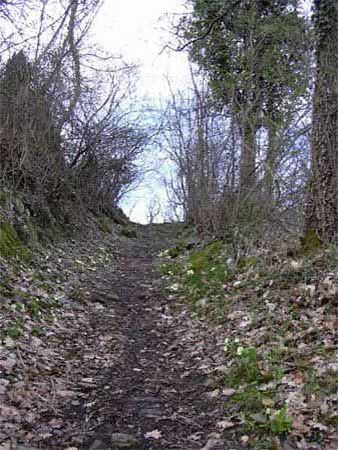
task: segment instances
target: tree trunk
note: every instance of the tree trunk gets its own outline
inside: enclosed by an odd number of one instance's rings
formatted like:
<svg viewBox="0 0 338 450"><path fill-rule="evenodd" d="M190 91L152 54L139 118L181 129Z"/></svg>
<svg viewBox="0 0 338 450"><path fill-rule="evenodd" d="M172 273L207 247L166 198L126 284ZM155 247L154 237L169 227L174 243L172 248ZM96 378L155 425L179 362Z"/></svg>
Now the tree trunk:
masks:
<svg viewBox="0 0 338 450"><path fill-rule="evenodd" d="M274 183L276 168L277 153L276 144L276 128L274 124L270 124L268 128L268 147L265 161L264 166L264 191L266 202L267 207L271 207L273 205L274 199L273 191L274 187Z"/></svg>
<svg viewBox="0 0 338 450"><path fill-rule="evenodd" d="M240 190L242 194L250 193L254 190L256 183L256 127L253 121L246 119L242 126L241 135L241 147L240 170Z"/></svg>
<svg viewBox="0 0 338 450"><path fill-rule="evenodd" d="M338 0L315 0L315 30L317 34L317 46L316 50L317 66L315 89L313 99L312 159L312 176L306 214L305 233L315 231L322 241L327 242L337 240L338 234L338 213L337 209L338 193L338 157L338 95L337 91L338 81Z"/></svg>

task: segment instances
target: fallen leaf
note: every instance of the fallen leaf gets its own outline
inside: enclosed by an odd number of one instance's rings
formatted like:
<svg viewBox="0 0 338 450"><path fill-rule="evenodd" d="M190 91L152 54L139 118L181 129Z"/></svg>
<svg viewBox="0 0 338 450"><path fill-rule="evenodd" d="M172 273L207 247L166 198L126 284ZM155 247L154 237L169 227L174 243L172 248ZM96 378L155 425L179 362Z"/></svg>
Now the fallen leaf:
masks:
<svg viewBox="0 0 338 450"><path fill-rule="evenodd" d="M219 389L215 389L214 391L211 391L206 394L209 399L217 398L220 394L220 393Z"/></svg>
<svg viewBox="0 0 338 450"><path fill-rule="evenodd" d="M8 336L4 339L4 343L6 347L13 348L15 347L15 343L13 339L11 337Z"/></svg>
<svg viewBox="0 0 338 450"><path fill-rule="evenodd" d="M155 430L145 433L144 437L147 439L151 438L156 439L160 439L162 437L162 433L161 432L157 430Z"/></svg>
<svg viewBox="0 0 338 450"><path fill-rule="evenodd" d="M11 448L11 444L10 442L7 442L0 444L0 450L11 450L12 446Z"/></svg>
<svg viewBox="0 0 338 450"><path fill-rule="evenodd" d="M17 363L15 355L11 355L5 360L0 361L0 366L1 368L7 370L5 371L11 372Z"/></svg>
<svg viewBox="0 0 338 450"><path fill-rule="evenodd" d="M216 423L217 428L223 429L228 429L233 427L237 425L233 422L225 420L223 420Z"/></svg>
<svg viewBox="0 0 338 450"><path fill-rule="evenodd" d="M82 377L81 382L86 383L90 383L88 384L95 383L94 379L92 378L83 378Z"/></svg>
<svg viewBox="0 0 338 450"><path fill-rule="evenodd" d="M230 396L234 395L237 391L235 389L229 388L224 389L222 390L222 394L226 396Z"/></svg>
<svg viewBox="0 0 338 450"><path fill-rule="evenodd" d="M298 416L292 420L292 428L295 430L300 432L301 433L307 433L311 430L310 429L304 422L305 420L304 416L300 415Z"/></svg>
<svg viewBox="0 0 338 450"><path fill-rule="evenodd" d="M328 429L329 428L325 425L318 422L313 422L312 424L313 428L314 428L321 431L327 431Z"/></svg>
<svg viewBox="0 0 338 450"><path fill-rule="evenodd" d="M267 398L265 399L263 399L262 402L264 406L269 407L273 407L275 405L275 401L273 399Z"/></svg>
<svg viewBox="0 0 338 450"><path fill-rule="evenodd" d="M53 428L61 428L63 425L63 420L60 418L55 418L49 421L49 426Z"/></svg>

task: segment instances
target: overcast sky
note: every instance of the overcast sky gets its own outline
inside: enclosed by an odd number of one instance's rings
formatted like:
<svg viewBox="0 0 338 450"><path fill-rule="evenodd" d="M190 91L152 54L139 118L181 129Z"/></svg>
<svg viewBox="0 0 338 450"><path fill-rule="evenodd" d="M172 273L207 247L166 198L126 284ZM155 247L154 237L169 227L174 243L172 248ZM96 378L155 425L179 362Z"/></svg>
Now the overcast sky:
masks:
<svg viewBox="0 0 338 450"><path fill-rule="evenodd" d="M139 65L139 76L138 91L140 97L146 97L155 103L169 95L166 78L169 77L173 86L181 87L187 82L189 71L186 55L169 50L163 51L165 44L174 38L170 32L170 23L174 15L185 13L184 0L106 0L96 20L94 31L94 37L109 53L122 55L125 60ZM122 205L127 213L131 215L132 220L145 223L148 204L154 196L164 197L164 190L152 175L152 180L147 179L144 185L140 188Z"/></svg>
<svg viewBox="0 0 338 450"><path fill-rule="evenodd" d="M179 81L187 77L187 59L185 54L169 51L161 52L166 42L174 37L169 33L171 17L175 14L182 14L184 10L184 0L106 0L97 18L95 28L96 38L110 53L120 53L123 57L131 62L137 62L140 66L140 88L141 92L152 96L161 95L166 88L165 75L167 74Z"/></svg>

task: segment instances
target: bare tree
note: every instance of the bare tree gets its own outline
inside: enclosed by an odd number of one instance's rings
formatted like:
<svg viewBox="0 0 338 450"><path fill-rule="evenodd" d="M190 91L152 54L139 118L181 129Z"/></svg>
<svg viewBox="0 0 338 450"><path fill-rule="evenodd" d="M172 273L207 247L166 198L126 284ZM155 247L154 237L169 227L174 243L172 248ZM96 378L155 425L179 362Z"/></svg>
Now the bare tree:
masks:
<svg viewBox="0 0 338 450"><path fill-rule="evenodd" d="M176 180L167 180L167 186L176 199L176 203L180 202L184 212L185 220L195 224L204 232L219 232L224 226L224 209L227 203L226 196L235 189L234 183L237 176L234 172L236 170L238 153L236 147L236 142L232 138L232 126L231 121L213 107L208 89L203 83L199 85L193 77L192 95L188 98L182 93L172 93L171 102L166 112L167 122L165 129L166 151L176 167Z"/></svg>
<svg viewBox="0 0 338 450"><path fill-rule="evenodd" d="M6 8L0 9L0 19L6 22L12 33L2 47L4 56L11 50L19 48L3 70L0 112L2 157L1 164L3 180L7 183L11 179L11 186L39 197L41 202L57 204L72 202L97 212L102 211L110 212L138 180L141 172L137 159L148 143L148 134L131 105L132 90L135 68L122 62L118 58L104 55L88 39L89 31L101 4L101 0L69 0L65 1L36 0L34 10L27 7L21 2L6 2ZM35 18L37 28L23 32L16 27L17 5L23 6L23 22Z"/></svg>

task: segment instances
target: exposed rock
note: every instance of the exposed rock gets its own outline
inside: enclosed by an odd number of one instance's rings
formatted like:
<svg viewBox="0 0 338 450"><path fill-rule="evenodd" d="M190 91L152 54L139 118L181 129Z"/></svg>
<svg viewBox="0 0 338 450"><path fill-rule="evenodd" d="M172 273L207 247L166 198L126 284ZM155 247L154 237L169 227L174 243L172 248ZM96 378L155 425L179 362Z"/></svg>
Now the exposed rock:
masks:
<svg viewBox="0 0 338 450"><path fill-rule="evenodd" d="M116 294L112 292L107 291L105 292L96 291L91 293L91 301L96 302L103 304L108 304L111 302L115 302L120 300L120 297Z"/></svg>
<svg viewBox="0 0 338 450"><path fill-rule="evenodd" d="M111 436L111 441L113 449L128 448L130 449L138 445L138 441L133 435L122 433L113 433Z"/></svg>
<svg viewBox="0 0 338 450"><path fill-rule="evenodd" d="M7 442L0 444L0 450L12 450L12 447L10 442Z"/></svg>
<svg viewBox="0 0 338 450"><path fill-rule="evenodd" d="M12 445L11 450L39 450L38 448L34 447L18 446L13 447Z"/></svg>
<svg viewBox="0 0 338 450"><path fill-rule="evenodd" d="M140 414L145 417L150 419L154 419L158 418L162 416L162 412L160 410L153 408L147 408L142 410L141 410Z"/></svg>
<svg viewBox="0 0 338 450"><path fill-rule="evenodd" d="M99 440L95 440L89 449L90 450L109 450L109 446L108 446L103 442Z"/></svg>
<svg viewBox="0 0 338 450"><path fill-rule="evenodd" d="M211 438L213 439L209 439L206 444L201 450L226 450L223 441L217 438Z"/></svg>

